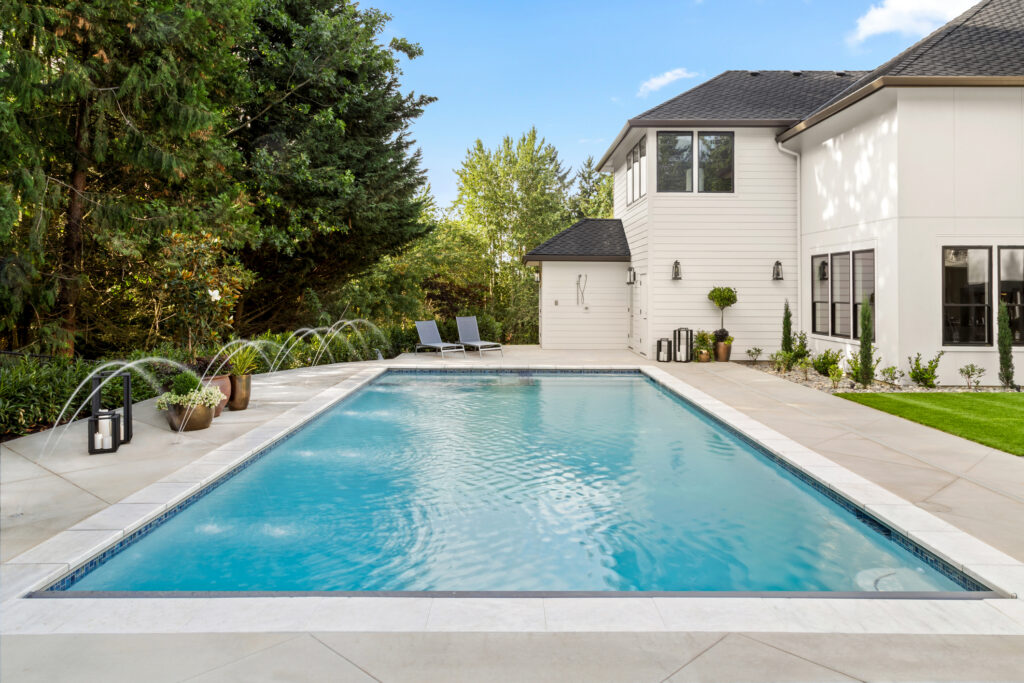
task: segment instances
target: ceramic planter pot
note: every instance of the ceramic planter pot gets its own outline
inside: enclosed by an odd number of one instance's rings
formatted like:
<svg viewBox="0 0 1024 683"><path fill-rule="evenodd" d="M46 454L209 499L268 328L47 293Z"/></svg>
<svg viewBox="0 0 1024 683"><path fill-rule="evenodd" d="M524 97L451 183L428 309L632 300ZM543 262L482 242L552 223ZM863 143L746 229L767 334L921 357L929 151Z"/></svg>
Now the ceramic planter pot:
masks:
<svg viewBox="0 0 1024 683"><path fill-rule="evenodd" d="M188 406L172 405L166 412L167 421L172 431L192 431L210 428L214 415L214 409L206 406L192 406L190 411Z"/></svg>
<svg viewBox="0 0 1024 683"><path fill-rule="evenodd" d="M731 344L724 342L715 342L715 360L718 362L725 362L729 361L731 354Z"/></svg>
<svg viewBox="0 0 1024 683"><path fill-rule="evenodd" d="M228 407L232 410L245 410L248 406L251 394L251 375L230 375L230 386L231 390L228 402Z"/></svg>
<svg viewBox="0 0 1024 683"><path fill-rule="evenodd" d="M203 383L207 386L215 387L220 390L223 395L222 401L218 403L214 410L213 417L219 417L228 401L231 393L231 383L229 375L218 375L207 380Z"/></svg>
<svg viewBox="0 0 1024 683"><path fill-rule="evenodd" d="M710 352L704 349L698 350L697 358L698 362L710 362Z"/></svg>

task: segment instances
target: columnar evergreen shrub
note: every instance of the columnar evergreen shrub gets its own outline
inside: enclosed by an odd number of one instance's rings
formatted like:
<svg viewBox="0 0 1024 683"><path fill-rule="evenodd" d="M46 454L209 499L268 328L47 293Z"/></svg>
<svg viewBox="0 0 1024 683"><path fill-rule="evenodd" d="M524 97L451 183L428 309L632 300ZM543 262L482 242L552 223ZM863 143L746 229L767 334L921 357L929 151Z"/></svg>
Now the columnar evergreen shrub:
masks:
<svg viewBox="0 0 1024 683"><path fill-rule="evenodd" d="M869 297L865 296L860 310L860 330L859 371L856 380L866 387L874 381L873 346L873 315Z"/></svg>
<svg viewBox="0 0 1024 683"><path fill-rule="evenodd" d="M792 353L794 349L794 340L792 330L792 315L787 298L784 305L782 331L781 350L788 353Z"/></svg>
<svg viewBox="0 0 1024 683"><path fill-rule="evenodd" d="M999 301L997 324L998 329L997 336L997 343L999 354L999 369L998 378L1005 388L1012 388L1014 381L1014 368L1012 354L1012 337L1009 325L1008 309L1005 302Z"/></svg>

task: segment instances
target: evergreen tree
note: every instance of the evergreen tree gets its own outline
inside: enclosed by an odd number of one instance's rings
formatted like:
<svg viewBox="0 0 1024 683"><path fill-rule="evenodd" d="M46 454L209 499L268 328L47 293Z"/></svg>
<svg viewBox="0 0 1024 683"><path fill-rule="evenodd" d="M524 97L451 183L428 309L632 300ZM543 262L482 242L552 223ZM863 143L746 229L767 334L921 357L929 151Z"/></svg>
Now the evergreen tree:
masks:
<svg viewBox="0 0 1024 683"><path fill-rule="evenodd" d="M792 316L789 304L787 299L784 306L782 329L781 350L788 353L792 353L794 346L794 340L792 330Z"/></svg>
<svg viewBox="0 0 1024 683"><path fill-rule="evenodd" d="M408 134L410 124L433 99L400 91L400 57L415 58L422 53L418 46L396 37L387 46L378 42L389 17L380 11L362 8L346 0L269 0L258 5L252 32L241 53L247 64L249 88L230 137L239 145L245 161L239 175L249 190L261 228L261 245L244 253L244 263L260 278L244 299L237 316L243 332L288 327L298 323L305 291L312 290L324 301L346 281L433 227L421 221L425 176Z"/></svg>
<svg viewBox="0 0 1024 683"><path fill-rule="evenodd" d="M1004 301L999 301L997 327L997 343L999 355L999 369L998 378L1005 388L1010 388L1014 387L1014 367L1012 353L1012 336L1009 324L1008 307Z"/></svg>
<svg viewBox="0 0 1024 683"><path fill-rule="evenodd" d="M602 174L595 168L593 156L589 156L574 177L575 191L569 200L569 209L572 221L578 221L584 218L612 218L614 209L613 200L613 175L609 173Z"/></svg>
<svg viewBox="0 0 1024 683"><path fill-rule="evenodd" d="M171 288L166 281L168 260L161 250L172 236L185 243L195 234L205 243L204 254L230 279L240 279L221 250L244 239L248 216L241 191L226 172L236 157L222 137L223 114L239 86L240 66L233 39L248 23L250 0L194 0L188 4L156 1L94 0L55 4L32 0L4 0L0 5L3 52L0 56L0 124L6 139L0 150L0 244L6 254L0 278L14 285L0 299L0 314L9 345L22 346L33 340L73 351L75 342L105 326L128 324L140 305L150 307L154 290L166 291L171 317L190 315L175 297L191 301L211 284L209 271L182 276L188 286Z"/></svg>
<svg viewBox="0 0 1024 683"><path fill-rule="evenodd" d="M859 323L860 327L859 372L857 379L862 385L869 386L874 381L874 360L873 339L874 335L873 324L873 312L869 296L865 296L861 306Z"/></svg>

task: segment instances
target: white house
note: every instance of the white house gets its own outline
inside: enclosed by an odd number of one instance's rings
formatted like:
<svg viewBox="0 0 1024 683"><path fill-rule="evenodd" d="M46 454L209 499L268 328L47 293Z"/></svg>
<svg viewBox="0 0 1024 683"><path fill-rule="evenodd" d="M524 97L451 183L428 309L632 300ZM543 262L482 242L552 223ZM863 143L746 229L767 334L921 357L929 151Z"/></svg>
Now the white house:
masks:
<svg viewBox="0 0 1024 683"><path fill-rule="evenodd" d="M971 361L987 369L986 380L994 383L999 364L995 346L997 301L1008 303L1018 368L1024 369L1024 1L986 0L873 71L728 71L628 121L600 161L599 169L614 173L614 219L581 221L527 254L524 260L540 269L540 341L543 348L627 348L653 358L656 341L679 327L715 330L720 316L706 294L716 284L737 288L739 302L725 313L725 326L735 338L734 354L756 346L768 353L779 348L784 301L792 305L795 330L806 331L813 349L857 349L859 307L866 296L874 306L876 344L884 365L907 366L907 356L946 353L940 366L940 382L959 383L958 368Z"/></svg>

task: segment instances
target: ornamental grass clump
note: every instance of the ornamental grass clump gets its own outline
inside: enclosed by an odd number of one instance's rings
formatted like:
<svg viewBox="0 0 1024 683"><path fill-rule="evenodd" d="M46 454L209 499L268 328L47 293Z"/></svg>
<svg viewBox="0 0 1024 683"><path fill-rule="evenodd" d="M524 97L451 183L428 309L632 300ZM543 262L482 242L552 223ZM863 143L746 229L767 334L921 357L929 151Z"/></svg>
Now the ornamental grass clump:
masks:
<svg viewBox="0 0 1024 683"><path fill-rule="evenodd" d="M251 345L245 345L236 350L231 357L231 366L229 372L230 375L235 376L251 375L257 369L259 352L257 348Z"/></svg>

